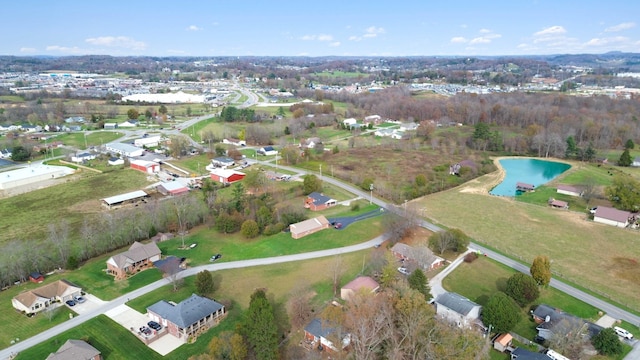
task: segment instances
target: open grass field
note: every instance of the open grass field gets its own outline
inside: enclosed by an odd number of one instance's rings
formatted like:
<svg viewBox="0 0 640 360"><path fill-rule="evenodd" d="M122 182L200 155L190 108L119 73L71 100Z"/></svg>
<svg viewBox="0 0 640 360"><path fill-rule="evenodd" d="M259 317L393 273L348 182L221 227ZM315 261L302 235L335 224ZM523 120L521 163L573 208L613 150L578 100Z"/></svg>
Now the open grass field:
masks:
<svg viewBox="0 0 640 360"><path fill-rule="evenodd" d="M444 279L443 285L446 289L460 294L481 305L485 305L492 294L506 289L506 283L508 279L516 271L487 258L481 257L472 263L463 263ZM599 319L598 309L550 287L541 289L540 297L531 305L547 304L587 320L595 322ZM533 339L537 333L535 329L536 325L529 314L529 307L522 309L520 320L513 331L526 338ZM632 348L626 345L624 354L615 358L603 357L597 357L592 359L622 359Z"/></svg>
<svg viewBox="0 0 640 360"><path fill-rule="evenodd" d="M554 276L575 283L596 294L636 311L640 311L640 294L637 290L640 285L640 238L637 232L595 223L589 220L584 212L565 211L524 203L507 198L488 195L488 190L500 180L499 173L495 172L469 182L456 188L412 201L409 206L418 209L424 209L427 217L447 227L459 228L476 240L508 255L530 264L536 255L546 255L550 257ZM557 181L563 181L562 174Z"/></svg>
<svg viewBox="0 0 640 360"><path fill-rule="evenodd" d="M73 338L78 339L87 338L91 344L102 352L105 360L113 360L137 358L142 359L185 359L192 355L204 353L211 339L221 331L232 330L241 318L241 312L247 308L251 295L256 288L266 288L268 295L273 297L276 303L283 303L292 289L299 284L305 284L316 291L313 301L318 311L321 305L333 297L329 270L337 259L331 257L319 259L236 270L219 271L213 274L217 289L213 296L216 300L232 305L228 310L228 315L221 324L199 337L194 344L186 344L164 357L147 348L128 331L103 315L51 339L20 354L17 359L41 359L54 351L68 339ZM168 286L150 293L145 296L131 301L129 305L139 311L145 313L147 307L160 300L181 301L195 292L194 277L186 278L182 288L175 292ZM362 262L367 260L370 250L342 255L341 259L345 267L341 283L345 284L362 271Z"/></svg>
<svg viewBox="0 0 640 360"><path fill-rule="evenodd" d="M63 183L17 196L0 199L0 244L13 239L22 239L34 241L43 241L47 225L57 219L64 219L68 221L72 228L78 228L85 212L100 211L100 199L138 189L147 184L146 176L141 172L130 169L124 169L102 174L86 171L69 179Z"/></svg>
<svg viewBox="0 0 640 360"><path fill-rule="evenodd" d="M65 145L81 149L85 149L92 146L100 146L113 141L123 136L124 134L120 132L104 131L95 131L85 134L84 132L68 133L63 133L48 141L61 141Z"/></svg>

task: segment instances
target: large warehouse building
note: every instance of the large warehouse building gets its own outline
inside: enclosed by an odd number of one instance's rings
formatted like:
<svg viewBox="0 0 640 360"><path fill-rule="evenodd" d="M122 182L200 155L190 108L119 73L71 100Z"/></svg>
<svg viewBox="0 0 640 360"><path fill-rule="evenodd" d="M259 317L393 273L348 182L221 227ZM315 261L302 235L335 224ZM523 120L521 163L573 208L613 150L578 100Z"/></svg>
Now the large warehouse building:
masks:
<svg viewBox="0 0 640 360"><path fill-rule="evenodd" d="M63 166L43 165L33 165L26 167L0 173L0 190L7 190L23 186L61 177L74 173L74 170L68 167Z"/></svg>

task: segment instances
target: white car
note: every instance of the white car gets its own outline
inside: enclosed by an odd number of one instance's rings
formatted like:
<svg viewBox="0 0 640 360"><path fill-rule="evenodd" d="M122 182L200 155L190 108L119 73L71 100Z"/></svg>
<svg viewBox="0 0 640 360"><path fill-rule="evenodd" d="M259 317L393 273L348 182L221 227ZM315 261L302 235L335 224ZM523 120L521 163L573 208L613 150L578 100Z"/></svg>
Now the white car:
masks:
<svg viewBox="0 0 640 360"><path fill-rule="evenodd" d="M401 273L405 275L409 275L410 274L408 270L404 267L402 266L397 269L400 273Z"/></svg>
<svg viewBox="0 0 640 360"><path fill-rule="evenodd" d="M618 327L614 327L614 330L618 336L622 337L626 339L631 340L633 339L633 334L622 328Z"/></svg>

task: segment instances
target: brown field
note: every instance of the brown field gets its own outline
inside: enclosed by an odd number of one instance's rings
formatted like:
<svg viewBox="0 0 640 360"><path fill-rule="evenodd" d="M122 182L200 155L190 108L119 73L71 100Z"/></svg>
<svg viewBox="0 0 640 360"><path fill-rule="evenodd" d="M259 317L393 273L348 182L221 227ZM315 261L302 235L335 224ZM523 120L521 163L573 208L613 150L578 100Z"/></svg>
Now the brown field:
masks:
<svg viewBox="0 0 640 360"><path fill-rule="evenodd" d="M412 201L409 206L418 209L426 209L426 216L434 221L447 227L460 228L477 241L530 264L536 255L547 255L551 259L554 276L573 282L605 297L640 312L640 294L637 290L640 285L640 239L638 232L595 223L587 219L583 212L561 211L547 207L517 202L508 198L489 196L488 191L500 178L499 171L481 177L456 188Z"/></svg>

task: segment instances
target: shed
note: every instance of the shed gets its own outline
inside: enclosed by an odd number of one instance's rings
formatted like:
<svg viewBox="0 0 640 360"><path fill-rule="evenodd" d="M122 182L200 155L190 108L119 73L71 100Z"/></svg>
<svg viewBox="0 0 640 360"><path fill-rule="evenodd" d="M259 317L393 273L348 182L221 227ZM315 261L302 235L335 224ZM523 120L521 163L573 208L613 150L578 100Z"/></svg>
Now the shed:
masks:
<svg viewBox="0 0 640 360"><path fill-rule="evenodd" d="M29 276L29 281L33 282L34 283L41 283L44 281L44 277L41 273L37 272L31 272Z"/></svg>
<svg viewBox="0 0 640 360"><path fill-rule="evenodd" d="M170 182L162 183L156 186L156 190L166 196L174 196L186 193L190 190L179 181L172 181Z"/></svg>
<svg viewBox="0 0 640 360"><path fill-rule="evenodd" d="M229 184L241 180L247 175L244 173L229 169L214 168L211 172L210 177L213 181L218 182L225 184Z"/></svg>
<svg viewBox="0 0 640 360"><path fill-rule="evenodd" d="M148 174L153 174L159 172L160 168L159 164L155 162L143 160L134 160L130 162L130 167L137 170L144 172Z"/></svg>
<svg viewBox="0 0 640 360"><path fill-rule="evenodd" d="M584 191L580 188L571 185L559 184L557 187L557 193L566 195L579 197L583 195Z"/></svg>
<svg viewBox="0 0 640 360"><path fill-rule="evenodd" d="M521 182L517 182L516 185L516 190L522 192L533 191L534 189L534 185Z"/></svg>
<svg viewBox="0 0 640 360"><path fill-rule="evenodd" d="M549 205L554 208L564 209L568 209L569 207L568 203L564 201L553 199L552 198L549 202Z"/></svg>
<svg viewBox="0 0 640 360"><path fill-rule="evenodd" d="M494 349L495 349L501 352L504 352L511 347L513 339L513 338L509 333L505 333L500 335L495 339L494 344Z"/></svg>
<svg viewBox="0 0 640 360"><path fill-rule="evenodd" d="M129 203L134 203L140 201L144 198L148 197L147 193L141 190L135 191L110 197L106 198L102 200L103 205L110 209L114 206L122 205Z"/></svg>
<svg viewBox="0 0 640 360"><path fill-rule="evenodd" d="M614 208L602 206L598 206L594 215L594 222L597 222L618 227L627 227L632 216L631 212L616 209Z"/></svg>

